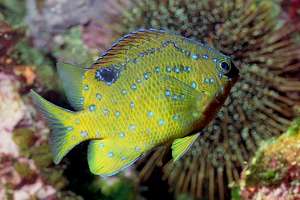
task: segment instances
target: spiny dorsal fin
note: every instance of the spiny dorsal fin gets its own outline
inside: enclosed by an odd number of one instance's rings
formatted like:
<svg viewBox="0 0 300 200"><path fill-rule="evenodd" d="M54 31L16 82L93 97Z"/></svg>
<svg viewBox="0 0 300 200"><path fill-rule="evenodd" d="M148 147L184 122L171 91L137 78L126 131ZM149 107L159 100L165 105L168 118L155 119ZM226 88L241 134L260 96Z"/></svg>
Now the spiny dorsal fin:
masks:
<svg viewBox="0 0 300 200"><path fill-rule="evenodd" d="M86 69L69 63L58 62L57 64L57 68L58 72L60 78L68 100L75 110L79 111L83 109L83 104L81 100L82 94L82 78Z"/></svg>
<svg viewBox="0 0 300 200"><path fill-rule="evenodd" d="M166 34L167 32L162 30L148 29L150 30L142 29L137 30L139 31L135 31L128 34L119 39L115 42L113 44L111 48L104 52L101 56L96 62L94 66L103 65L115 64L118 60L121 62L127 57L131 54L138 53L149 48L149 43L151 43L151 46L160 46L162 41L166 39L171 36Z"/></svg>

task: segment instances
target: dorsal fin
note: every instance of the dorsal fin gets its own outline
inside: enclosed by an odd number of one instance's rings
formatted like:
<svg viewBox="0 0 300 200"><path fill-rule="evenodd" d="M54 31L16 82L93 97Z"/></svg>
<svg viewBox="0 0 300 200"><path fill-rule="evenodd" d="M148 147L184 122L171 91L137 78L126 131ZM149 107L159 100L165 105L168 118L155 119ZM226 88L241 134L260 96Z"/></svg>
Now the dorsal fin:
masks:
<svg viewBox="0 0 300 200"><path fill-rule="evenodd" d="M122 62L132 54L136 53L136 54L151 47L155 48L156 45L156 47L161 46L162 41L167 39L168 37L170 40L170 34L167 34L167 32L163 30L148 29L140 29L138 30L130 33L122 37L113 43L112 47L110 48L106 51L102 53L100 57L96 62L94 65L95 67L98 65L105 65L114 64L119 61Z"/></svg>
<svg viewBox="0 0 300 200"><path fill-rule="evenodd" d="M78 111L82 110L83 106L82 99L81 101L82 93L82 78L86 69L69 63L58 62L57 64L57 68L59 76L61 80L66 95L69 102L76 111Z"/></svg>

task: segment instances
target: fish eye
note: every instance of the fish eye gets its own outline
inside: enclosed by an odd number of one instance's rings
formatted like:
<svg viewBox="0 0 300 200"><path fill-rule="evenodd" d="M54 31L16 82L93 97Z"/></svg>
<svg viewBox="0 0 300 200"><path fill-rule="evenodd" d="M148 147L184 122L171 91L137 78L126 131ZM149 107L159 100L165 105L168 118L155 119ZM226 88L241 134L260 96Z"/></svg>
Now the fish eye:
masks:
<svg viewBox="0 0 300 200"><path fill-rule="evenodd" d="M230 66L227 62L223 61L220 63L220 67L223 69L224 73L228 73L229 72L231 67Z"/></svg>

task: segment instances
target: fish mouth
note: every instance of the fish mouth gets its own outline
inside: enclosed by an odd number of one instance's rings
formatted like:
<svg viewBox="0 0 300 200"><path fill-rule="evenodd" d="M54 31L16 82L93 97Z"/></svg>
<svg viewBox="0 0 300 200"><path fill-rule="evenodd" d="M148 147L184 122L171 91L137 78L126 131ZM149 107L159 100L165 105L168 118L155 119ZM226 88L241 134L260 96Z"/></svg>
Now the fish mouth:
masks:
<svg viewBox="0 0 300 200"><path fill-rule="evenodd" d="M238 81L240 77L238 73L237 75L232 78L231 79L231 86L232 86Z"/></svg>
<svg viewBox="0 0 300 200"><path fill-rule="evenodd" d="M233 62L231 60L231 66L232 66L230 70L226 75L226 76L232 80L236 80L234 81L236 82L239 76L239 69L235 66Z"/></svg>

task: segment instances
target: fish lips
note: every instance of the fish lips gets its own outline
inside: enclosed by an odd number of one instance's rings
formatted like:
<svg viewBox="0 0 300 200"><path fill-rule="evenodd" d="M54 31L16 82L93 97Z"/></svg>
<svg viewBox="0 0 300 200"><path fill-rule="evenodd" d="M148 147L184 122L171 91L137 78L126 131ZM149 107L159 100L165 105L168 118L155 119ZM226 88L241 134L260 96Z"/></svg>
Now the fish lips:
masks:
<svg viewBox="0 0 300 200"><path fill-rule="evenodd" d="M233 62L231 62L231 66L232 66L229 72L227 73L226 74L227 77L234 80L235 78L236 80L239 76L239 69L235 66Z"/></svg>

